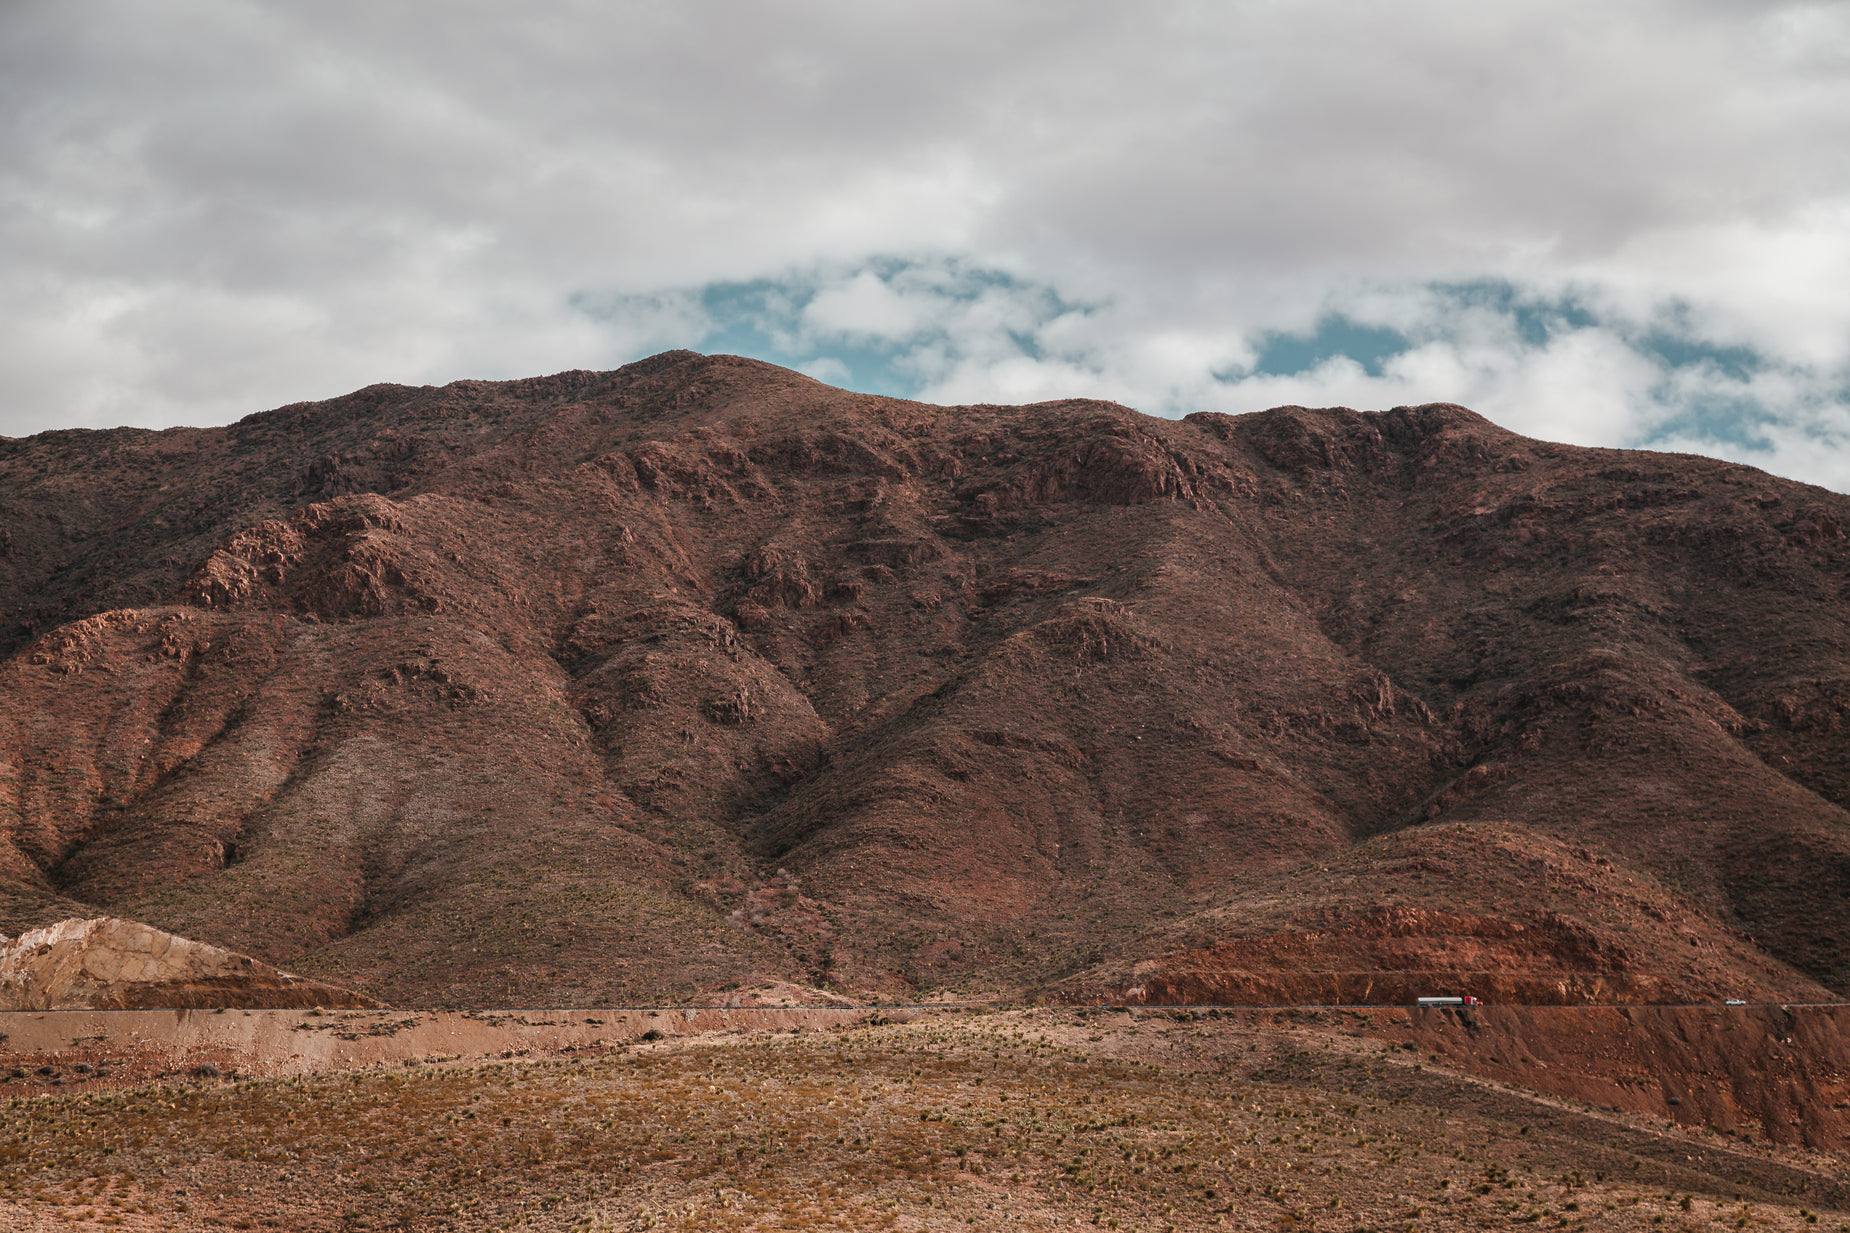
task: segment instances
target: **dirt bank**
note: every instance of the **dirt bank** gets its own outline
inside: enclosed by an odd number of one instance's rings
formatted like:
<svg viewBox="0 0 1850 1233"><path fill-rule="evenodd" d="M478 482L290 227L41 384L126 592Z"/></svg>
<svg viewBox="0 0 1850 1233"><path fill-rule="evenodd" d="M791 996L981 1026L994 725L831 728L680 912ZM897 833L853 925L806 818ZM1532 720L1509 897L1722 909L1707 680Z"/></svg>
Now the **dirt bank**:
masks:
<svg viewBox="0 0 1850 1233"><path fill-rule="evenodd" d="M1197 1022L1214 1020L1381 1040L1423 1065L1434 1065L1598 1107L1672 1121L1686 1128L1709 1128L1727 1137L1841 1153L1850 1150L1850 1005L1757 1005L1724 1007L1660 1006L1490 1006L1450 1009L1391 1007L1313 1007L1266 1009L1239 1007L1118 1008L1116 1014Z"/></svg>
<svg viewBox="0 0 1850 1233"><path fill-rule="evenodd" d="M53 1011L0 1013L0 1094L24 1094L59 1088L99 1086L184 1074L272 1076L475 1058L565 1053L612 1048L631 1042L709 1033L800 1032L874 1023L906 1021L923 1014L958 1013L911 1009L733 1007L611 1010L554 1010L435 1012L372 1010L225 1010Z"/></svg>
<svg viewBox="0 0 1850 1233"><path fill-rule="evenodd" d="M1465 1010L1413 1010L1379 1016L1382 1035L1409 1045L1447 1066L1607 1107L1668 1118L1687 1126L1710 1126L1725 1134L1761 1136L1776 1142L1841 1151L1850 1141L1850 1006L1630 1007L1488 1007Z"/></svg>

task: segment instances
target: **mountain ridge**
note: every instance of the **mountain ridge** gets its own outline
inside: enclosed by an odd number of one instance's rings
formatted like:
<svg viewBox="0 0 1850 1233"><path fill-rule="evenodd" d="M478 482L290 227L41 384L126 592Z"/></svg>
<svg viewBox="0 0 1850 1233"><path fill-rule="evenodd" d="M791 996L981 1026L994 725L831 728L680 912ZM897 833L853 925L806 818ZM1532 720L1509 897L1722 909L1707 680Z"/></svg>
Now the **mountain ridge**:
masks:
<svg viewBox="0 0 1850 1233"><path fill-rule="evenodd" d="M1046 997L1194 997L1479 983L1519 1000L1834 996L1850 989L1850 759L1840 734L1850 710L1850 498L1713 460L1532 442L1449 403L1372 412L1294 407L1166 421L1094 400L950 408L849 393L756 361L672 351L616 371L430 388L379 386L210 429L54 435L0 442L0 786L0 929L107 910L404 1004L701 995L762 977L824 983L873 997L961 989Z"/></svg>

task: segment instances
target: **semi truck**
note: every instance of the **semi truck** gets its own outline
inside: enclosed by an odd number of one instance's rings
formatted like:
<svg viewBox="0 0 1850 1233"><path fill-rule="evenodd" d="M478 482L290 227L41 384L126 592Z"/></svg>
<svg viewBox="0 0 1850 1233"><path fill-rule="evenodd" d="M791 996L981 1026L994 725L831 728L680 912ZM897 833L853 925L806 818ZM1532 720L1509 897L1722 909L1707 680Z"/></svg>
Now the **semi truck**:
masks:
<svg viewBox="0 0 1850 1233"><path fill-rule="evenodd" d="M1478 999L1469 995L1461 996L1422 996L1416 998L1416 1007L1457 1007L1480 1006L1484 1004Z"/></svg>

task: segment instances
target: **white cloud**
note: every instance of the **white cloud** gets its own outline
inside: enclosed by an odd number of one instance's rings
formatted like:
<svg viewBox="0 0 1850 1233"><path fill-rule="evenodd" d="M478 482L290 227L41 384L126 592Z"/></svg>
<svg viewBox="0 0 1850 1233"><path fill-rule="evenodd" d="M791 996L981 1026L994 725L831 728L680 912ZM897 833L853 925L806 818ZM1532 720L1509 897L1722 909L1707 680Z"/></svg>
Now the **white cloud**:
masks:
<svg viewBox="0 0 1850 1233"><path fill-rule="evenodd" d="M1093 392L1165 411L1198 404L1250 410L1276 394L1370 403L1455 398L1544 437L1652 439L1705 396L1639 341L1653 328L1701 347L1746 346L1765 361L1741 406L1820 451L1842 450L1833 401L1850 372L1850 4L1796 0L1651 0L1573 10L1533 0L1113 5L1008 2L568 5L263 3L253 0L20 0L0 15L0 433L74 423L207 421L382 380L421 382L615 364L656 346L699 344L716 324L702 289L765 280L793 296L795 312L774 311L778 353L861 372L854 349L890 348L891 372L934 396L1000 398ZM1308 333L1329 313L1401 331L1415 347L1382 371L1333 361L1291 377L1213 378L1250 367L1269 332ZM1593 315L1539 339L1508 312L1443 290L1488 282L1539 302L1573 298ZM1766 455L1784 467L1807 455L1797 444ZM1730 434L1712 426L1692 437L1722 449Z"/></svg>
<svg viewBox="0 0 1850 1233"><path fill-rule="evenodd" d="M1850 371L1850 311L1843 288L1850 285L1850 199L1810 203L1777 220L1727 219L1689 227L1649 231L1628 241L1605 267L1589 267L1580 275L1617 307L1639 316L1664 303L1676 303L1687 315L1689 328L1710 339L1747 346L1795 363Z"/></svg>
<svg viewBox="0 0 1850 1233"><path fill-rule="evenodd" d="M841 361L833 357L824 356L794 365L795 369L821 382L840 386L848 383L852 378L851 370Z"/></svg>
<svg viewBox="0 0 1850 1233"><path fill-rule="evenodd" d="M925 320L929 305L920 302L920 297L906 295L870 270L862 270L846 282L821 290L803 310L803 323L814 333L902 340L914 334Z"/></svg>

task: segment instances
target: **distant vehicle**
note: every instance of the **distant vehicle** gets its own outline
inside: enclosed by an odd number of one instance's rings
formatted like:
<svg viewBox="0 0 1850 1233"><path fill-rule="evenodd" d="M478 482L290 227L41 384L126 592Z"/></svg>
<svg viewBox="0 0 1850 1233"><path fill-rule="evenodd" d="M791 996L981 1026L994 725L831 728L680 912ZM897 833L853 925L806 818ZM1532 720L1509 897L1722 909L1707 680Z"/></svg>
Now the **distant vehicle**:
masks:
<svg viewBox="0 0 1850 1233"><path fill-rule="evenodd" d="M1724 1004L1728 1006L1744 1006L1748 1004L1746 1001L1739 999L1727 999Z"/></svg>
<svg viewBox="0 0 1850 1233"><path fill-rule="evenodd" d="M1435 996L1417 997L1416 1006L1429 1007L1482 1006L1483 1002L1472 996Z"/></svg>

